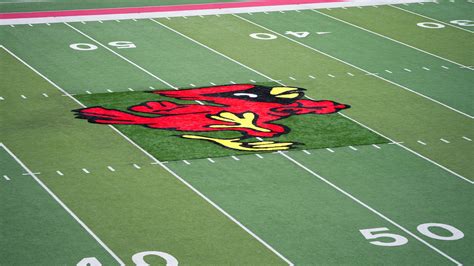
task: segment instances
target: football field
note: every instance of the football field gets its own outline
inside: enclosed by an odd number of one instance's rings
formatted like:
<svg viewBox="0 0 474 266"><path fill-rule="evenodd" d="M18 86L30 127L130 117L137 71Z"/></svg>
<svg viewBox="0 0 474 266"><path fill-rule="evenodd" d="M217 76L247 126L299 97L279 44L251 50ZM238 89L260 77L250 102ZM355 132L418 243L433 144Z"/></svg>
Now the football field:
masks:
<svg viewBox="0 0 474 266"><path fill-rule="evenodd" d="M341 6L239 12L132 18L74 20L9 23L0 26L0 265L396 265L474 265L474 199L472 190L474 182L474 51L474 2L465 0L432 2ZM7 7L5 12L30 10ZM186 1L188 5L207 1Z"/></svg>

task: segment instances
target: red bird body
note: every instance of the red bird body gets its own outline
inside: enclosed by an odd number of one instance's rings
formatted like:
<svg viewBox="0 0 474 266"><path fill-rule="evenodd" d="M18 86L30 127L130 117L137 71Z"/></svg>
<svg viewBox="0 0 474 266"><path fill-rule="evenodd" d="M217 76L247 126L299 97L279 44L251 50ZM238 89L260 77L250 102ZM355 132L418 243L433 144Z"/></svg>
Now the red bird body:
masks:
<svg viewBox="0 0 474 266"><path fill-rule="evenodd" d="M271 96L272 88L247 84L231 85L208 87L195 89L154 91L156 94L182 100L197 101L197 104L178 104L167 101L150 101L128 108L130 111L157 115L153 117L138 115L133 113L99 107L94 107L77 110L79 117L88 119L91 123L110 124L141 125L151 128L191 132L204 132L229 130L242 132L245 137L273 137L290 132L287 127L274 123L276 121L293 115L310 114L328 114L337 112L349 106L326 100L318 101L299 99L304 95L300 89L293 89L297 92L283 93ZM241 125L236 121L251 121L254 126ZM288 99L296 94L298 96L293 99ZM286 88L278 87L280 92ZM202 102L210 103L214 105L203 104Z"/></svg>

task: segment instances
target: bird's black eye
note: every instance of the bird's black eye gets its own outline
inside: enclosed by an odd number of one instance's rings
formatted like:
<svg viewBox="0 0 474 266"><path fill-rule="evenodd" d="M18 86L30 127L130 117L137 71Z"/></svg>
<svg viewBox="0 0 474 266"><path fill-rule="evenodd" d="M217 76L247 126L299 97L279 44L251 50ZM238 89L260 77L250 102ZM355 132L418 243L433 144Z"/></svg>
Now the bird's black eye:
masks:
<svg viewBox="0 0 474 266"><path fill-rule="evenodd" d="M252 98L257 98L258 96L258 95L251 93L235 93L233 94L234 96L243 97L241 96Z"/></svg>

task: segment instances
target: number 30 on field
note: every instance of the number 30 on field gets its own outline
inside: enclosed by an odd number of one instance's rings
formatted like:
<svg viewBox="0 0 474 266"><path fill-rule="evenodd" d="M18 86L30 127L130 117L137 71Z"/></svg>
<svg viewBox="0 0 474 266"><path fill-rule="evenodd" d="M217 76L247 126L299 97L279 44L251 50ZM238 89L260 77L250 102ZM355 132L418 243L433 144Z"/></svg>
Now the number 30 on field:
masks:
<svg viewBox="0 0 474 266"><path fill-rule="evenodd" d="M417 229L420 233L432 239L448 241L458 240L464 237L464 234L458 229L450 225L438 223L426 223L418 226ZM366 239L371 240L379 239L380 238L391 239L391 241L370 241L369 243L373 244L373 245L390 247L399 246L405 245L409 241L406 237L396 234L385 232L390 230L384 226L380 228L372 228L359 230ZM449 232L450 236L442 236L432 232L429 228L434 228L443 229L448 232Z"/></svg>
<svg viewBox="0 0 474 266"><path fill-rule="evenodd" d="M433 22L419 22L421 23L417 23L417 26L424 28L432 29L436 29L445 28L445 25L441 23ZM474 26L474 21L472 20L453 20L449 22L452 24L454 24L460 26Z"/></svg>

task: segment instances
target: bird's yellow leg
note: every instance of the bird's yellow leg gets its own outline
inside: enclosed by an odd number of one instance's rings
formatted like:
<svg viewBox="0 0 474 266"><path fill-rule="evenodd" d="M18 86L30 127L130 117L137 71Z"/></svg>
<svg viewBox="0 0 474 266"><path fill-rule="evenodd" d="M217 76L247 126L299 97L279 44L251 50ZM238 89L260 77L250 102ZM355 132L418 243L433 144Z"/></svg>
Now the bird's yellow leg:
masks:
<svg viewBox="0 0 474 266"><path fill-rule="evenodd" d="M259 142L240 142L241 139L237 138L229 139L223 139L194 135L182 135L183 138L192 139L197 139L209 141L213 142L225 147L232 149L244 151L270 151L287 150L291 148L294 143L288 142L275 142L271 141Z"/></svg>
<svg viewBox="0 0 474 266"><path fill-rule="evenodd" d="M211 125L208 127L215 128L246 128L261 132L270 132L271 130L265 128L259 127L255 124L256 115L254 113L250 112L246 112L242 114L242 117L230 112L222 112L217 115L210 116L212 117L210 118L220 121L235 123L235 125Z"/></svg>

